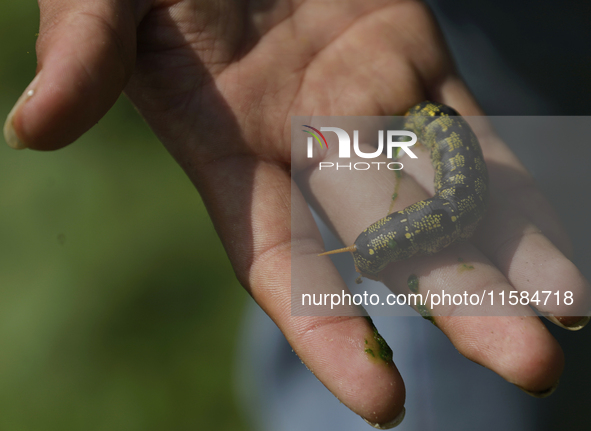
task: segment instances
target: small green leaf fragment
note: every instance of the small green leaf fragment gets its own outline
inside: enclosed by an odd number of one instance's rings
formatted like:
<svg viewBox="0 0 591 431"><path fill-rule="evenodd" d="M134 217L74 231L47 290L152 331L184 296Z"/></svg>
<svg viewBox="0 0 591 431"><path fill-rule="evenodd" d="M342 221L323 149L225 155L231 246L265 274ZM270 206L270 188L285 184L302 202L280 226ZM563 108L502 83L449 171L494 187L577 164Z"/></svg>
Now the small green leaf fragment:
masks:
<svg viewBox="0 0 591 431"><path fill-rule="evenodd" d="M466 263L464 263L464 259L460 257L458 257L458 262L462 263L461 264L458 269L458 272L461 272L474 269L474 266Z"/></svg>
<svg viewBox="0 0 591 431"><path fill-rule="evenodd" d="M369 340L365 339L365 344L369 346L363 351L368 354L377 359L379 358L387 364L392 362L392 357L393 353L391 349L383 338L379 333L373 322L369 316L366 316L366 318L372 327L373 333L373 340Z"/></svg>
<svg viewBox="0 0 591 431"><path fill-rule="evenodd" d="M413 293L417 293L419 289L419 284L418 277L414 274L412 274L408 277L407 284L409 288Z"/></svg>
<svg viewBox="0 0 591 431"><path fill-rule="evenodd" d="M430 312L429 308L424 305L420 304L418 305L417 306L417 310L421 316L425 319L430 321L430 322L436 326L437 326L435 321Z"/></svg>
<svg viewBox="0 0 591 431"><path fill-rule="evenodd" d="M374 326L374 340L378 343L379 347L379 356L384 362L388 363L392 362L392 357L393 353L391 349L383 338Z"/></svg>
<svg viewBox="0 0 591 431"><path fill-rule="evenodd" d="M462 263L459 265L458 272L461 273L465 271L474 270L474 266L466 263Z"/></svg>

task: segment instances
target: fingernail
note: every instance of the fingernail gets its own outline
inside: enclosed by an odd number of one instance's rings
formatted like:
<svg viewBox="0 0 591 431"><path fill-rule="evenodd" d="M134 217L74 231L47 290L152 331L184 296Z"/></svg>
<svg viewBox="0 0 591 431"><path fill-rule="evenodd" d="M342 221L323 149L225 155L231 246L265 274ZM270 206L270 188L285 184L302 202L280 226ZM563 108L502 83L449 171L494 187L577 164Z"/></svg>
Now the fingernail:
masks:
<svg viewBox="0 0 591 431"><path fill-rule="evenodd" d="M366 419L364 419L365 422L373 427L377 429L384 430L393 428L399 425L403 420L405 416L405 409L404 406L400 414L390 422L380 424L374 423L371 422Z"/></svg>
<svg viewBox="0 0 591 431"><path fill-rule="evenodd" d="M4 138L9 146L14 149L23 149L28 147L19 137L15 131L13 121L16 114L23 105L25 103L35 94L37 84L40 74L39 72L31 82L27 88L19 98L7 117L4 127Z"/></svg>
<svg viewBox="0 0 591 431"><path fill-rule="evenodd" d="M577 331L585 327L590 320L590 316L585 316L574 322L567 325L559 320L558 318L552 315L547 315L546 318L558 326L571 331Z"/></svg>
<svg viewBox="0 0 591 431"><path fill-rule="evenodd" d="M538 398L545 398L551 395L557 388L559 384L559 381L555 381L557 382L548 389L541 391L537 392L529 391L517 385L516 386L523 391L529 395Z"/></svg>

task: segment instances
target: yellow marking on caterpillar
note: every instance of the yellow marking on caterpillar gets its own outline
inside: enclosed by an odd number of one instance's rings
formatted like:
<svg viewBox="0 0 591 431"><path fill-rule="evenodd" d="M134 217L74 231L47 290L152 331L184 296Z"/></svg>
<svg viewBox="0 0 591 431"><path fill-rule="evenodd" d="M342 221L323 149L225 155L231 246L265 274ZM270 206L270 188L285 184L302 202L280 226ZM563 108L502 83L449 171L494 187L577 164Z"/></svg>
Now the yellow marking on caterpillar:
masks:
<svg viewBox="0 0 591 431"><path fill-rule="evenodd" d="M449 151L453 151L457 149L462 147L464 145L460 137L457 133L453 132L450 136L446 141L447 142Z"/></svg>
<svg viewBox="0 0 591 431"><path fill-rule="evenodd" d="M463 155L459 153L457 155L449 159L452 166L451 169L453 171L457 169L465 166L465 159Z"/></svg>

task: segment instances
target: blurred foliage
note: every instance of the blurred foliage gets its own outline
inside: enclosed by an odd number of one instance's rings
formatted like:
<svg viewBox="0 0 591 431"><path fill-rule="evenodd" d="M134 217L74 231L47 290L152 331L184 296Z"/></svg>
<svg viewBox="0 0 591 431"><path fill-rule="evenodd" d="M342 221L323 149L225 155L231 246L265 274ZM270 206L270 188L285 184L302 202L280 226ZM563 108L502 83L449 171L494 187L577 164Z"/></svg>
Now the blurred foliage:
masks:
<svg viewBox="0 0 591 431"><path fill-rule="evenodd" d="M126 99L122 98L104 119L74 145L53 153L12 150L0 144L0 430L127 430L246 430L233 396L235 343L242 307L248 295L240 288L197 192ZM36 2L0 2L0 112L3 118L34 75L36 62L34 50L39 17Z"/></svg>

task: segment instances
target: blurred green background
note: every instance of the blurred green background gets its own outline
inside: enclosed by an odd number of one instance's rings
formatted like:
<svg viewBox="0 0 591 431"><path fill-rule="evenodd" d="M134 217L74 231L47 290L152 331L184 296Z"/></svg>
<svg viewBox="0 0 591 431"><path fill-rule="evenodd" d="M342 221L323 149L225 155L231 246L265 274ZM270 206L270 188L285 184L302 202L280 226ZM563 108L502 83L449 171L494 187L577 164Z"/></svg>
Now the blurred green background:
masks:
<svg viewBox="0 0 591 431"><path fill-rule="evenodd" d="M53 153L12 150L2 143L0 150L0 431L41 430L243 430L247 428L234 398L235 344L243 308L248 296L238 284L197 192L126 99L122 98L102 121L72 146ZM35 73L36 58L34 53L39 14L35 1L0 2L0 111L2 122Z"/></svg>

